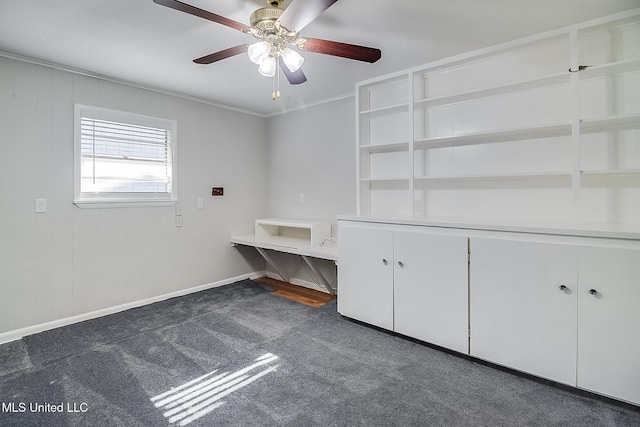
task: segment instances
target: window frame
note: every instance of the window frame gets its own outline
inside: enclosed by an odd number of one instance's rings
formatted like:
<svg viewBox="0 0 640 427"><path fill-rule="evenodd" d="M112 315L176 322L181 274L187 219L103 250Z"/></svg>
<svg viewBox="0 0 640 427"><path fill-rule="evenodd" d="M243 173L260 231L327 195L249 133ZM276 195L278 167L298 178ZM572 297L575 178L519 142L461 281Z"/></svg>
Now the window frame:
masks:
<svg viewBox="0 0 640 427"><path fill-rule="evenodd" d="M177 121L121 111L80 104L74 104L74 204L81 208L141 207L162 206L173 206L178 202L177 192ZM171 180L169 193L122 192L116 193L81 193L81 174L82 150L81 122L83 117L88 118L111 121L126 124L159 128L169 130L168 150L170 154Z"/></svg>

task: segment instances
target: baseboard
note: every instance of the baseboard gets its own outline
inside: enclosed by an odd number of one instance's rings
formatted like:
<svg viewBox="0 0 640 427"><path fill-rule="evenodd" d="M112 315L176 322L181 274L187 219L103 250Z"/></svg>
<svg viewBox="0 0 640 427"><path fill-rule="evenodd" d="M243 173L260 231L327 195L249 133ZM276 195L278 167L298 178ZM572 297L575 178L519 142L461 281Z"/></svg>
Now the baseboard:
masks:
<svg viewBox="0 0 640 427"><path fill-rule="evenodd" d="M0 344L2 344L21 339L26 336L84 321L120 312L126 310L177 297L229 284L246 279L253 279L265 276L265 271L253 272L214 282L157 296L115 306L73 316L48 322L30 326L6 332L0 334Z"/></svg>
<svg viewBox="0 0 640 427"><path fill-rule="evenodd" d="M329 293L326 289L319 285L314 282L312 282L292 277L289 277L289 283L300 286L319 291L325 293ZM281 280L283 279L276 273L271 272L266 270L265 276L272 279Z"/></svg>

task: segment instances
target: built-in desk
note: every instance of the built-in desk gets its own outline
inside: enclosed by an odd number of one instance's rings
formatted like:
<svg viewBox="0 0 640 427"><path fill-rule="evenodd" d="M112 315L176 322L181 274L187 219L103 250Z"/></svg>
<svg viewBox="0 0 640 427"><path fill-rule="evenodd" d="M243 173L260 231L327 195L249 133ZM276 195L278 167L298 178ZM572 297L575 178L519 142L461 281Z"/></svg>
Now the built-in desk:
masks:
<svg viewBox="0 0 640 427"><path fill-rule="evenodd" d="M338 248L331 236L331 227L329 223L322 222L269 218L256 220L256 234L231 237L231 243L234 245L253 246L284 281L289 282L289 277L275 262L266 250L271 250L300 256L305 265L312 271L319 280L319 284L331 294L335 296L336 290L331 284L314 265L311 258L330 260L336 262L338 255Z"/></svg>

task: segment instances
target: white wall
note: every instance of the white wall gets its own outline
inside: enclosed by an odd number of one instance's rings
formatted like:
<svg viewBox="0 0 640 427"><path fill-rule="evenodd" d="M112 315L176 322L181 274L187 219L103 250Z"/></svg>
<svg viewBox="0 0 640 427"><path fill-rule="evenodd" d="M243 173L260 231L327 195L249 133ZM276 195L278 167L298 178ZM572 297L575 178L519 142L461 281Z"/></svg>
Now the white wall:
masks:
<svg viewBox="0 0 640 427"><path fill-rule="evenodd" d="M265 268L253 252L233 249L229 243L230 234L251 234L254 219L266 215L266 119L147 90L11 59L0 57L0 333L79 315L245 275ZM175 227L174 207L98 209L80 209L73 205L73 115L74 102L176 120L178 124L178 196L183 209L184 227ZM34 214L35 198L47 198L47 213ZM211 186L223 186L226 194L218 199L210 197ZM204 197L204 209L196 209L197 197Z"/></svg>
<svg viewBox="0 0 640 427"><path fill-rule="evenodd" d="M269 217L318 220L332 222L332 235L336 236L336 214L354 214L356 210L355 182L355 98L351 96L281 115L270 117L267 124L267 212ZM273 252L272 257L289 275L292 283L316 287L298 257ZM336 277L335 264L328 261L318 261L316 265L330 282ZM300 202L300 193L304 194L304 202Z"/></svg>

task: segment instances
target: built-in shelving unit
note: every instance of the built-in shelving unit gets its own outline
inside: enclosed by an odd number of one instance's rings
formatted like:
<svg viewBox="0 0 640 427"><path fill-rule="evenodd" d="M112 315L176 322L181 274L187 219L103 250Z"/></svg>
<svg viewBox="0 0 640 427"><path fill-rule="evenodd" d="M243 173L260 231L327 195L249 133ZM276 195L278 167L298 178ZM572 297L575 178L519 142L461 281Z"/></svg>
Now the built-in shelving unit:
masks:
<svg viewBox="0 0 640 427"><path fill-rule="evenodd" d="M580 218L582 222L621 223L640 223L640 165L640 65L640 19L636 13L616 19L576 29L578 64L588 66L576 74L578 98L576 102L579 112L579 163L580 173L576 180L579 185L579 200Z"/></svg>
<svg viewBox="0 0 640 427"><path fill-rule="evenodd" d="M357 84L356 91L358 198L358 214L368 216L475 218L479 220L533 220L580 224L591 223L640 224L640 59L640 8L631 11L443 60Z"/></svg>

